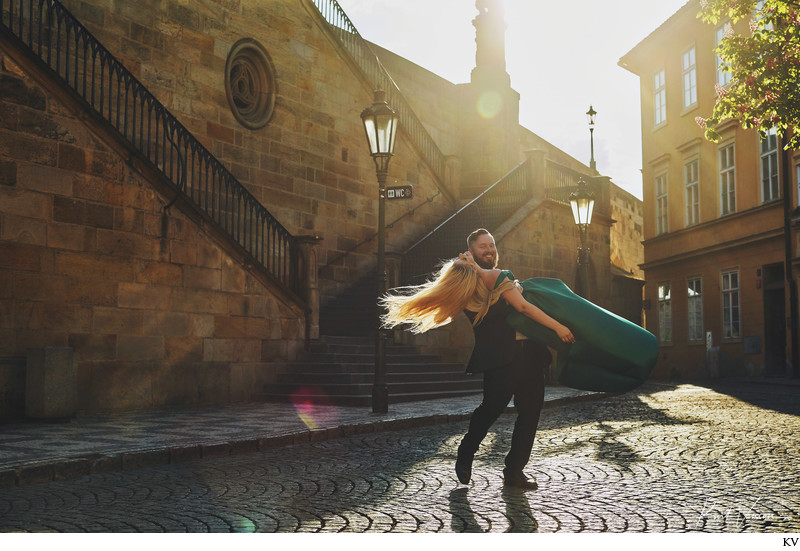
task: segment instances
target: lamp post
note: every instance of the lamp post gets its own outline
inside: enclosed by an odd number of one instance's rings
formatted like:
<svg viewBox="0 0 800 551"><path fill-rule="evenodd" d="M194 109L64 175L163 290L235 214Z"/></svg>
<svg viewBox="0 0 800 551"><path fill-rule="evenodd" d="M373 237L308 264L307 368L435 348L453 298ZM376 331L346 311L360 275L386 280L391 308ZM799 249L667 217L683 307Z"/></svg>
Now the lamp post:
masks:
<svg viewBox="0 0 800 551"><path fill-rule="evenodd" d="M398 123L398 118L394 110L386 103L384 90L375 90L373 104L361 113L370 152L375 164L379 190L377 271L378 277L378 297L383 296L387 290L387 276L385 262L385 209L386 183L389 161L393 155ZM372 397L372 412L385 414L388 410L388 392L386 382L386 353L385 346L386 336L380 322L380 312L378 311L378 327L376 337L376 347L375 368Z"/></svg>
<svg viewBox="0 0 800 551"><path fill-rule="evenodd" d="M575 192L571 193L569 199L572 210L574 221L578 227L580 232L580 245L578 251L578 294L584 298L588 298L588 276L589 250L586 246L586 239L588 227L591 222L595 200L593 193L589 191L586 183L582 177L578 180L578 188Z"/></svg>
<svg viewBox="0 0 800 551"><path fill-rule="evenodd" d="M593 133L596 115L597 113L590 104L589 112L588 110L586 113L590 131L590 167L592 170L596 170L596 163L594 158L593 137Z"/></svg>

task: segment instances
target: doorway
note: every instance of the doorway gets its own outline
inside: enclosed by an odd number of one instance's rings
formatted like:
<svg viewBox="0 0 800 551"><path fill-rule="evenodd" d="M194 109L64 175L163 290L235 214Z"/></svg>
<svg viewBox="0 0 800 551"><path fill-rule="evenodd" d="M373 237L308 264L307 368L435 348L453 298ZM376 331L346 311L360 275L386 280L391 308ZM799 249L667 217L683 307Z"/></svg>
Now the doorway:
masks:
<svg viewBox="0 0 800 551"><path fill-rule="evenodd" d="M769 377L780 377L785 376L786 367L786 322L784 284L784 267L783 263L764 266L764 283L763 287L764 305L764 346L765 375Z"/></svg>

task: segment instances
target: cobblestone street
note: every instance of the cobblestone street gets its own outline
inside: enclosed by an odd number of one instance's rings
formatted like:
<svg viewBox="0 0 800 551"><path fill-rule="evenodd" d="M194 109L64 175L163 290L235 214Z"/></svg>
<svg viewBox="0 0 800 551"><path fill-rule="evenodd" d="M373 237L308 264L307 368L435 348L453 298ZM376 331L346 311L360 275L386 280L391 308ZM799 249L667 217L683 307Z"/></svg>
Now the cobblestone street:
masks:
<svg viewBox="0 0 800 551"><path fill-rule="evenodd" d="M527 473L538 478L539 490L526 493L502 489L501 468L515 417L503 415L477 454L470 486L458 485L453 469L456 447L468 424L464 422L430 426L419 429L366 434L253 453L4 489L0 494L0 531L20 531L261 532L515 532L800 532L800 469L796 461L800 435L800 386L728 384L709 389L692 385L647 385L637 392L593 402L582 402L545 410Z"/></svg>

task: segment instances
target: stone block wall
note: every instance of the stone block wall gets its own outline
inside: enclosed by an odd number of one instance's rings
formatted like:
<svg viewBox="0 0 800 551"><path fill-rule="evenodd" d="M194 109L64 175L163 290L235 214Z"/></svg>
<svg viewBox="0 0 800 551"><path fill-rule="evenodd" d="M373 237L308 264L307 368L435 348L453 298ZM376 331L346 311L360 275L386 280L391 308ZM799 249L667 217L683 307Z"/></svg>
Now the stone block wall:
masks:
<svg viewBox="0 0 800 551"><path fill-rule="evenodd" d="M91 411L146 408L162 405L217 403L247 398L258 386L244 386L242 370L249 371L249 383L270 378L262 362L290 358L305 342L305 313L275 293L231 257L224 247L176 207L165 208L168 201L106 145L82 122L0 50L0 268L0 357L24 357L31 347L72 347L77 367L79 409Z"/></svg>
<svg viewBox="0 0 800 551"><path fill-rule="evenodd" d="M99 39L218 158L293 235L313 234L323 238L318 248L321 302L334 298L375 265L378 193L374 166L368 150L359 113L373 102L372 89L356 76L307 9L307 0L172 1L136 0L109 3L105 0L64 0L66 5ZM387 250L404 250L455 209L442 194L429 203L425 201L439 191L435 179L401 132L390 168L387 185L414 184L415 199L387 204L386 221L392 222L419 204L426 204L387 231ZM239 124L230 110L225 91L225 61L234 44L242 38L253 38L266 49L275 68L277 98L273 118L262 129L250 130ZM453 133L453 128L433 123ZM345 259L341 254L355 248Z"/></svg>
<svg viewBox="0 0 800 551"><path fill-rule="evenodd" d="M643 236L643 202L626 191L616 186L610 186L612 217L615 221L611 228L612 247L611 252L611 262L623 269L630 272L632 276L638 279L644 279L644 273L640 266L644 261L644 249L642 244Z"/></svg>

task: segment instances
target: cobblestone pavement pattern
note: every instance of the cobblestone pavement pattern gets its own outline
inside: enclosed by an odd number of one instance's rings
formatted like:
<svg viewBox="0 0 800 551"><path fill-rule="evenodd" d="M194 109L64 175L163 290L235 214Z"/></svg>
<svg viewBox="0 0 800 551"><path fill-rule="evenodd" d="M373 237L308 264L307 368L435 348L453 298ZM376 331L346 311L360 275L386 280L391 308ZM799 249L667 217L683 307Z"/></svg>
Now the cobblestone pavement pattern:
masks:
<svg viewBox="0 0 800 551"><path fill-rule="evenodd" d="M360 435L267 451L5 489L0 494L0 531L121 531L404 532L603 532L681 532L794 532L800 530L799 466L794 462L800 439L800 387L721 385L714 390L690 385L649 385L636 392L595 402L582 402L544 411L528 472L539 480L539 490L527 493L503 490L500 471L515 417L505 414L493 428L476 457L471 485L458 485L453 469L456 448L467 422Z"/></svg>

